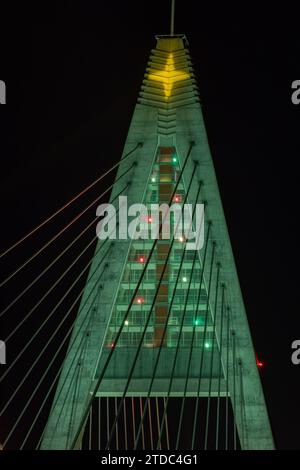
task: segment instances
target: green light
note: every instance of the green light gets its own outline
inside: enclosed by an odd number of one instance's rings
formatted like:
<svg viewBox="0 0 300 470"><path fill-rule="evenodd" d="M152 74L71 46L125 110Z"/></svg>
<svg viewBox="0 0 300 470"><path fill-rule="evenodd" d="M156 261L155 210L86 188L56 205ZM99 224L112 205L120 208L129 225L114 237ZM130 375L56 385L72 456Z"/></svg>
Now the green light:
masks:
<svg viewBox="0 0 300 470"><path fill-rule="evenodd" d="M209 348L210 347L210 343L209 342L205 342L205 345L204 343L205 348Z"/></svg>
<svg viewBox="0 0 300 470"><path fill-rule="evenodd" d="M151 180L152 183L155 183L156 182L156 178L154 177L152 177Z"/></svg>
<svg viewBox="0 0 300 470"><path fill-rule="evenodd" d="M183 282L187 282L187 277L184 276L182 279Z"/></svg>
<svg viewBox="0 0 300 470"><path fill-rule="evenodd" d="M198 319L194 320L194 325L198 326L199 324L200 326L200 321L201 320Z"/></svg>
<svg viewBox="0 0 300 470"><path fill-rule="evenodd" d="M177 158L175 157L174 156L172 160L175 164L177 162Z"/></svg>

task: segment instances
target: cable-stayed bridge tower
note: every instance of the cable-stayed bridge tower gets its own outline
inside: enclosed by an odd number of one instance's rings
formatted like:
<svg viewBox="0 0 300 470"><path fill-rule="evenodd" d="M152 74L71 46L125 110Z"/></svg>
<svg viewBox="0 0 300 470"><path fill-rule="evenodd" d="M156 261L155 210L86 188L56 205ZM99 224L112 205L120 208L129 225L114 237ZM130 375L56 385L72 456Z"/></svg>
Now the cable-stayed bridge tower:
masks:
<svg viewBox="0 0 300 470"><path fill-rule="evenodd" d="M94 433L96 412L99 430L102 447L139 448L143 445L181 447L200 448L239 446L244 449L273 449L273 441L243 301L204 125L196 82L185 35L156 37L156 47L152 51L130 127L110 200L115 206L117 215L119 195L127 196L128 205L140 203L149 208L152 203L205 204L205 215L203 220L204 244L200 250L187 250L186 238L163 240L120 238L117 233L115 240L99 241L83 296L42 443L42 449L66 449L81 446L85 427ZM145 218L143 228L152 226L150 216ZM173 433L168 425L172 413ZM128 414L132 415L129 433ZM156 417L158 429L153 430Z"/></svg>
<svg viewBox="0 0 300 470"><path fill-rule="evenodd" d="M16 370L23 376L8 386L6 401L0 407L1 429L7 427L6 435L1 437L3 447L54 449L274 449L274 444L245 309L204 124L197 86L186 37L174 34L174 0L172 0L171 35L156 37L156 46L151 53L120 161L24 237L0 254L0 261L49 224L117 168L115 181L64 227L0 283L1 289L32 266L54 244L108 193L110 205L105 216L108 238L98 239L95 232L99 214L45 267L35 275L34 279L15 292L0 314L0 319L22 304L22 312L17 314L17 321L4 338L9 350L15 338L21 345L0 377L0 384ZM168 207L184 208L188 203L190 227L202 242L191 247L187 231L174 233L180 222ZM139 235L134 238L129 235L130 208L139 206ZM72 262L70 257L81 239L93 231L93 238ZM81 271L77 265L96 241L95 253ZM158 220L150 210L154 205L166 208ZM64 270L54 282L48 282L56 265ZM86 285L74 295L78 283L86 275ZM63 293L61 285L69 276L72 282ZM22 346L22 332L33 330ZM39 284L44 280L37 303L32 291L39 294ZM25 431L15 438L16 431L22 424ZM61 360L62 350L68 343L65 358ZM67 305L67 298L73 294L71 305ZM78 309L75 319L71 320L74 309ZM63 330L63 340L57 339ZM30 305L28 312L23 306Z"/></svg>

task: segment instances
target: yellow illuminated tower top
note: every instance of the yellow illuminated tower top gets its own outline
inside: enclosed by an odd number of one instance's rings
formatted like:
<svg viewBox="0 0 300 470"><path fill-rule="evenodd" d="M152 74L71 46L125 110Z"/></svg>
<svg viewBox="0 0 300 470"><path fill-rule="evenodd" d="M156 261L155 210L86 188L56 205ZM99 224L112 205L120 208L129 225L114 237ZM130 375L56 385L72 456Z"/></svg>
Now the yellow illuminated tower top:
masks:
<svg viewBox="0 0 300 470"><path fill-rule="evenodd" d="M166 60L166 64L162 70L158 70L154 72L149 74L148 78L155 81L162 82L166 99L167 99L172 95L173 84L179 81L185 80L189 78L189 74L183 70L176 69L173 53L169 53L169 55Z"/></svg>
<svg viewBox="0 0 300 470"><path fill-rule="evenodd" d="M168 110L176 108L178 105L189 104L186 100L192 98L192 102L198 101L198 93L196 84L194 78L191 61L187 47L187 42L186 37L182 34L174 34L175 0L172 0L171 9L170 35L162 35L156 36L157 42L156 48L152 50L145 77L140 95L140 103Z"/></svg>
<svg viewBox="0 0 300 470"><path fill-rule="evenodd" d="M140 92L139 103L156 108L161 111L163 110L173 112L179 107L199 102L198 88L196 83L186 37L182 34L178 35L156 36L157 43L155 49L152 49L150 57Z"/></svg>

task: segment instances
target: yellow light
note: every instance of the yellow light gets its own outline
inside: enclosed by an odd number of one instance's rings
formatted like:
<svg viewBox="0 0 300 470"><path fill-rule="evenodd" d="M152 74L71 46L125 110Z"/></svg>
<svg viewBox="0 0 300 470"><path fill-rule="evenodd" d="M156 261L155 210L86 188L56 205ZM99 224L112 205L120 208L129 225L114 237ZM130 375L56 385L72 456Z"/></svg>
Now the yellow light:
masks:
<svg viewBox="0 0 300 470"><path fill-rule="evenodd" d="M149 79L152 80L162 82L164 87L164 91L166 98L169 98L172 92L173 84L179 81L185 80L189 78L189 74L184 71L175 69L174 61L172 52L170 53L164 70L159 70L154 73L149 74Z"/></svg>

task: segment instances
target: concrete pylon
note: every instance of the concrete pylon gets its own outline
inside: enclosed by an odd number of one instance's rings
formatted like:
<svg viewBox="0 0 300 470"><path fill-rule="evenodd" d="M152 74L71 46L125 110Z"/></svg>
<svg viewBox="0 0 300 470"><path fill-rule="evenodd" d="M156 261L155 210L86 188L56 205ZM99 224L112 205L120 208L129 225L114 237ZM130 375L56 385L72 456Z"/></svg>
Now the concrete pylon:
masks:
<svg viewBox="0 0 300 470"><path fill-rule="evenodd" d="M190 205L206 201L205 224L212 221L211 236L215 244L215 258L221 265L221 280L226 286L226 296L230 309L230 339L225 329L221 327L220 316L214 321L214 310L220 307L220 299L216 302L213 295L209 295L209 263L204 265L203 248L198 250L193 273L190 254L184 261L179 292L173 290L184 240L177 240L168 261L166 254L170 248L170 241L158 240L153 258L149 263L141 289L134 301L126 323L124 317L154 240L117 239L98 243L79 311L42 442L42 449L70 449L81 425L92 392L98 396L122 396L146 321L163 266L167 264L127 394L139 397L147 396L154 365L160 346L161 356L150 396L167 396L171 367L176 351L176 342L181 341L170 396L179 397L183 395L187 366L190 370L186 396L225 396L227 392L234 401L235 420L242 449L274 449L274 444L245 310L216 178L208 143L195 79L186 39L181 36L158 36L156 46L152 51L125 145L115 184L110 198L118 211L117 196L120 192L127 197L128 206L139 203L147 205L166 202L171 197L187 155L189 155L176 195L180 204L186 196ZM191 300L186 303L182 334L178 339L189 280L192 274ZM167 336L162 340L162 332L173 295L172 310L167 329ZM108 368L99 387L95 388L112 348L113 352ZM196 330L190 366L188 365L192 331ZM199 358L203 354L201 386L199 391ZM114 345L114 339L122 323L123 329L118 342ZM212 276L211 293L216 290L216 277ZM195 311L196 298L201 289L199 309ZM202 185L200 202L197 198L200 181ZM128 157L124 157L140 143L141 145ZM205 331L206 337L204 351L201 345ZM210 367L211 348L214 352L212 367ZM226 357L234 358L225 368ZM203 284L199 284L203 269ZM131 167L125 177L120 176ZM224 348L220 355L220 343Z"/></svg>

